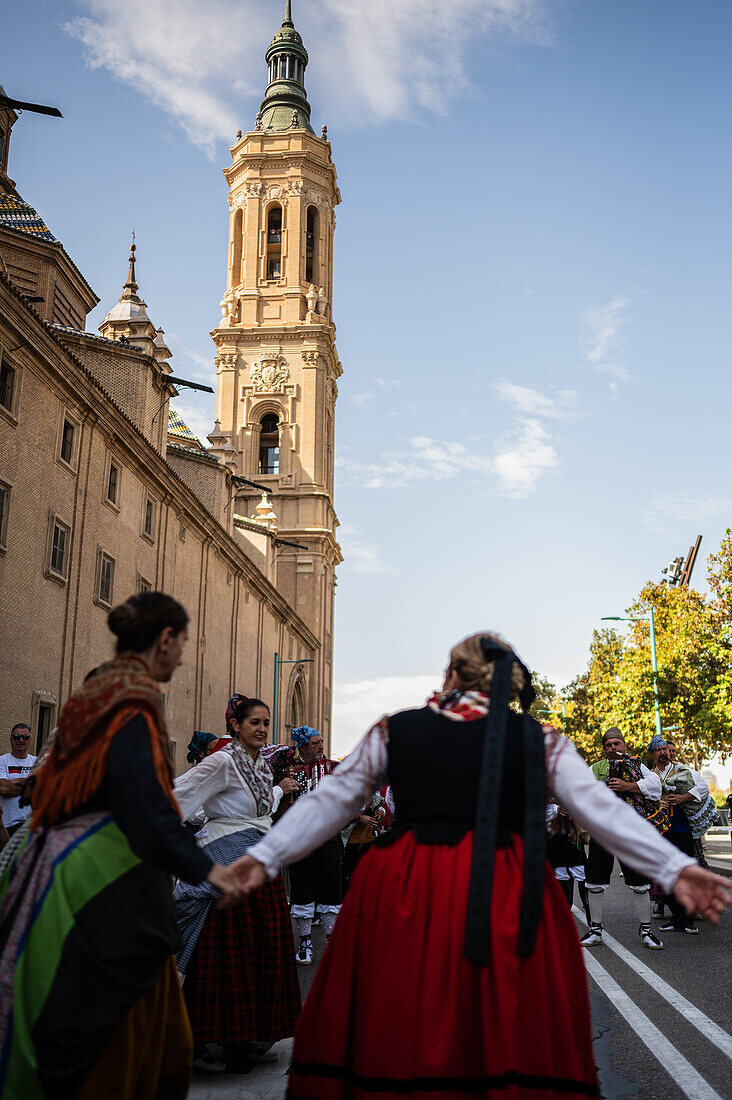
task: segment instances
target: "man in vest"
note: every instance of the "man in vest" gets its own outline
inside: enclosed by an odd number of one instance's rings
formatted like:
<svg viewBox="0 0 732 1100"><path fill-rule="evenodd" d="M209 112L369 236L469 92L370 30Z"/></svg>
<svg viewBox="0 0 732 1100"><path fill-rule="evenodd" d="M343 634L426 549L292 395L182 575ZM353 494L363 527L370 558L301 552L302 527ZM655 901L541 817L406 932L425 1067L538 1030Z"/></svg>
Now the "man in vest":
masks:
<svg viewBox="0 0 732 1100"><path fill-rule="evenodd" d="M604 757L592 766L594 775L647 819L661 812L660 803L662 789L659 777L649 770L638 758L630 757L621 731L614 727L606 731L602 739ZM595 840L591 838L586 866L586 881L590 918L588 933L580 940L584 947L594 947L602 944L604 899L611 877L615 858ZM647 877L620 862L625 884L629 888L636 919L639 923L639 936L644 947L654 950L663 949L663 944L651 931L650 882ZM610 773L621 771L638 778L622 779Z"/></svg>

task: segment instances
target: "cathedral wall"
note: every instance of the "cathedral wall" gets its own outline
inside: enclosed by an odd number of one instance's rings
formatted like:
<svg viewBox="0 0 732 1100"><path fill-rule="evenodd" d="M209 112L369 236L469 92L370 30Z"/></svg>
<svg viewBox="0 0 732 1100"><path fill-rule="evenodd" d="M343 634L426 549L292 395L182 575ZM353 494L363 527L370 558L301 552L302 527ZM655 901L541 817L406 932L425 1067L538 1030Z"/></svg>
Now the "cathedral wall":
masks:
<svg viewBox="0 0 732 1100"><path fill-rule="evenodd" d="M207 454L183 447L169 445L166 452L168 463L196 494L208 510L227 530L231 530L231 515L233 504L228 508L231 494L225 468Z"/></svg>
<svg viewBox="0 0 732 1100"><path fill-rule="evenodd" d="M110 607L145 587L168 590L186 606L190 616L189 639L181 665L166 691L166 710L176 749L177 769L185 768L185 746L195 728L221 732L223 707L234 688L272 700L275 655L290 640L303 656L316 656L320 642L246 554L244 544L227 533L194 493L92 380L0 277L0 347L24 346L12 360L19 366L19 397L14 417L0 411L0 487L10 491L6 530L0 556L0 752L7 751L10 727L17 721L30 721L35 741L43 714L55 725L61 703L89 670L110 656L113 640L105 624ZM68 462L61 457L64 421L75 428ZM64 554L53 556L53 534L64 530ZM114 501L109 500L111 463L116 469ZM112 562L111 588L104 586ZM281 715L288 700L280 696Z"/></svg>

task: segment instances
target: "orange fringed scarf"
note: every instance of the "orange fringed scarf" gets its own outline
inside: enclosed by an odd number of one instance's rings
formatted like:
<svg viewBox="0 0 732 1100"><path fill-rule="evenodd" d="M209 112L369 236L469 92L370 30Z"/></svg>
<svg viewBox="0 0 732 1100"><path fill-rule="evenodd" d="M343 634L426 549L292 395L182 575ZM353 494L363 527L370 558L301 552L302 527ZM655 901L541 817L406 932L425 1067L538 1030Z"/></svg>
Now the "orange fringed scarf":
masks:
<svg viewBox="0 0 732 1100"><path fill-rule="evenodd" d="M105 777L107 756L113 737L136 715L142 713L149 731L153 762L158 780L173 805L178 809L173 793L174 766L164 717L162 696L156 681L152 678L144 661L135 654L125 652L101 667L94 676L68 698L61 711L55 743L38 771L32 798L32 829L54 824L72 815L87 803L100 788Z"/></svg>

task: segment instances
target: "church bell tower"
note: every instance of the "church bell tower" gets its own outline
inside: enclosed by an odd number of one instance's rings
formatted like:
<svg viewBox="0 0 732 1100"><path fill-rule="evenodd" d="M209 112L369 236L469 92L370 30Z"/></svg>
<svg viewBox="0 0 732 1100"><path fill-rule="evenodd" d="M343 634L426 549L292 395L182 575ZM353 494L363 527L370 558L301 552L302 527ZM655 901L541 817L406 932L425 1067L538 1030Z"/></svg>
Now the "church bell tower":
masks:
<svg viewBox="0 0 732 1100"><path fill-rule="evenodd" d="M335 535L337 524L333 503L334 417L341 368L336 349L332 309L334 211L341 199L325 125L319 138L313 131L304 79L309 56L291 18L291 1L287 0L285 17L265 54L270 77L254 129L239 135L231 148L232 164L223 171L229 187L229 248L226 292L221 302L222 322L211 334L217 349L217 423L211 442L236 453L237 473L267 487L277 521L279 539L299 546L279 545L276 584L282 594L321 642L308 673L308 724L320 727L328 743L331 707L334 569L342 559ZM239 515L251 516L262 495L251 489L241 488L233 505ZM281 743L288 733L284 728L274 732Z"/></svg>

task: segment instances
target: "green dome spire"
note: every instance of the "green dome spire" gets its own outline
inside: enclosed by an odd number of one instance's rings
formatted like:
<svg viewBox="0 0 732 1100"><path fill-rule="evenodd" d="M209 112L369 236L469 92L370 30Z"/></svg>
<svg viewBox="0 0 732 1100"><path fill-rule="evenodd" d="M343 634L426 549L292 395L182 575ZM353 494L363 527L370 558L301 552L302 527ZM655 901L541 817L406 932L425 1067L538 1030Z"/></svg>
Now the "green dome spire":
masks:
<svg viewBox="0 0 732 1100"><path fill-rule="evenodd" d="M284 20L280 28L274 35L265 55L269 70L269 82L260 109L257 127L267 131L283 131L295 126L313 132L310 120L310 109L304 84L304 74L309 58L301 38L292 21L291 0L287 0Z"/></svg>

